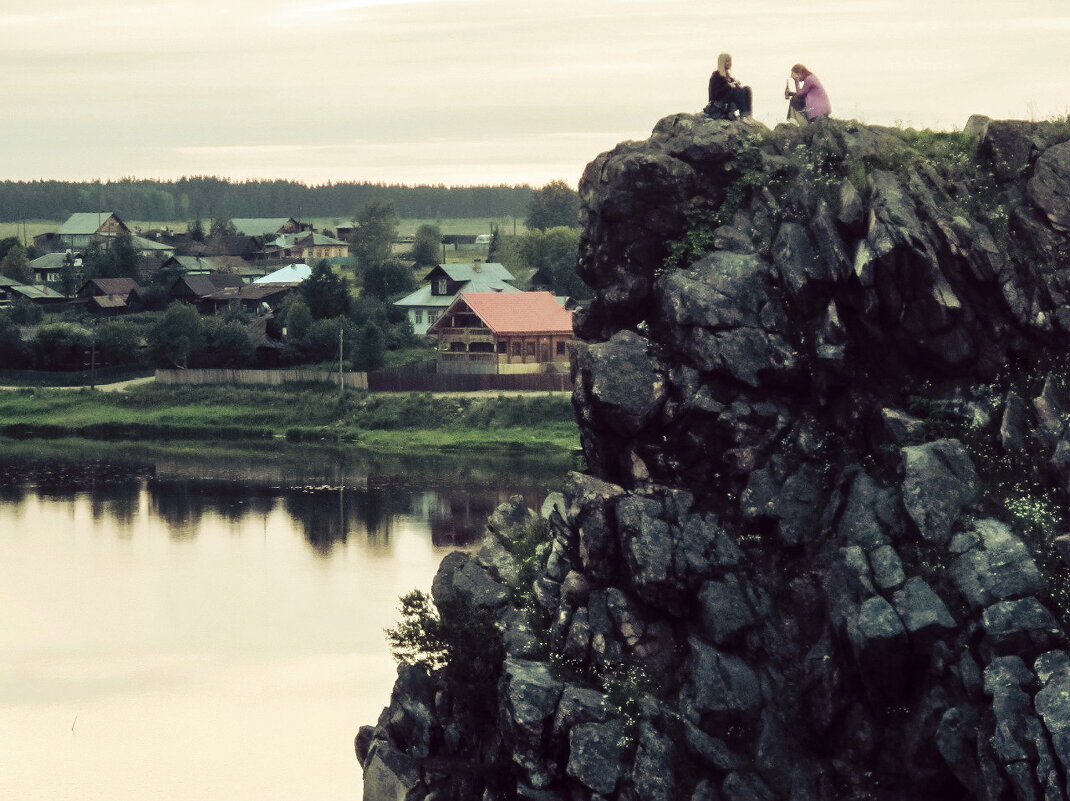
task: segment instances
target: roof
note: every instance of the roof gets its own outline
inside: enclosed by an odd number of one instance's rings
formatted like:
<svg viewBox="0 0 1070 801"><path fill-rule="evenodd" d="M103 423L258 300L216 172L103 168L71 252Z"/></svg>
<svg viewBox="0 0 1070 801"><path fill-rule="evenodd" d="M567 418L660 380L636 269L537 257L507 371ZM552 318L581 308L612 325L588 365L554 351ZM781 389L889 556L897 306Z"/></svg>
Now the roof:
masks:
<svg viewBox="0 0 1070 801"><path fill-rule="evenodd" d="M433 295L431 285L425 284L413 293L395 302L393 305L423 307L446 307L452 304L459 293L452 295ZM472 280L465 283L459 292L496 293L520 293L520 290L508 283L498 280Z"/></svg>
<svg viewBox="0 0 1070 801"><path fill-rule="evenodd" d="M286 266L253 281L252 284L288 283L301 282L308 278L311 273L311 268L308 264L296 263Z"/></svg>
<svg viewBox="0 0 1070 801"><path fill-rule="evenodd" d="M234 256L240 256L258 253L261 249L260 241L253 236L243 234L231 235L222 235L218 234L208 238L203 244L204 252L209 255Z"/></svg>
<svg viewBox="0 0 1070 801"><path fill-rule="evenodd" d="M134 249L141 251L149 251L172 252L176 249L174 246L140 236L136 235L131 235L131 244Z"/></svg>
<svg viewBox="0 0 1070 801"><path fill-rule="evenodd" d="M124 308L127 304L127 296L124 294L109 294L91 297L88 302L100 308Z"/></svg>
<svg viewBox="0 0 1070 801"><path fill-rule="evenodd" d="M250 284L237 287L228 287L220 289L203 297L202 300L258 300L271 297L277 294L291 291L297 286L293 284L279 284L257 285Z"/></svg>
<svg viewBox="0 0 1070 801"><path fill-rule="evenodd" d="M348 243L323 234L305 231L296 233L283 234L277 237L271 244L278 247L287 248L292 247L296 245L304 247L311 246L322 246L327 245L348 247Z"/></svg>
<svg viewBox="0 0 1070 801"><path fill-rule="evenodd" d="M281 218L232 218L231 222L238 234L243 234L249 236L263 236L276 233L289 222L298 222L289 216Z"/></svg>
<svg viewBox="0 0 1070 801"><path fill-rule="evenodd" d="M30 261L29 266L32 270L53 269L62 269L66 261L67 254L62 252L54 252L45 254ZM81 257L74 257L74 265L81 265Z"/></svg>
<svg viewBox="0 0 1070 801"><path fill-rule="evenodd" d="M572 312L563 308L550 292L489 293L472 293L464 292L457 299L456 303L465 303L494 334L533 334L538 333L573 334ZM448 317L448 313L430 328L433 332L440 322Z"/></svg>
<svg viewBox="0 0 1070 801"><path fill-rule="evenodd" d="M195 294L199 297L204 297L228 286L240 286L242 282L240 277L229 273L214 272L207 274L185 275L177 279L176 283L183 282Z"/></svg>
<svg viewBox="0 0 1070 801"><path fill-rule="evenodd" d="M66 296L48 287L32 285L26 285L18 284L9 286L8 289L25 297L32 300L65 300Z"/></svg>
<svg viewBox="0 0 1070 801"><path fill-rule="evenodd" d="M126 277L119 277L117 278L95 278L87 280L82 288L92 283L106 295L126 295L141 288L133 279Z"/></svg>
<svg viewBox="0 0 1070 801"><path fill-rule="evenodd" d="M484 262L480 264L480 268L476 271L474 262L469 264L460 263L440 264L433 268L424 276L424 280L430 280L431 275L441 269L452 281L468 281L478 278L491 278L503 281L514 281L514 276L502 264L493 262Z"/></svg>
<svg viewBox="0 0 1070 801"><path fill-rule="evenodd" d="M96 233L103 223L113 216L114 212L91 212L87 213L77 213L71 214L67 221L63 223L58 232L62 235L88 235Z"/></svg>

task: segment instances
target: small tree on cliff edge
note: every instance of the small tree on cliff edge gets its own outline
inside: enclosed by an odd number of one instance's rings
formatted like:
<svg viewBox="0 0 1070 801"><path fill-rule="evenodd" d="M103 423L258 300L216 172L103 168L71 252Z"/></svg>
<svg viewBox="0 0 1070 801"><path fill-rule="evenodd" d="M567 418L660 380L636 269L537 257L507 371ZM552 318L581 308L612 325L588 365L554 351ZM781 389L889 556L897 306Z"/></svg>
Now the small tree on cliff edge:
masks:
<svg viewBox="0 0 1070 801"><path fill-rule="evenodd" d="M528 207L527 227L542 230L558 226L579 227L580 198L578 193L561 180L555 180L534 191Z"/></svg>

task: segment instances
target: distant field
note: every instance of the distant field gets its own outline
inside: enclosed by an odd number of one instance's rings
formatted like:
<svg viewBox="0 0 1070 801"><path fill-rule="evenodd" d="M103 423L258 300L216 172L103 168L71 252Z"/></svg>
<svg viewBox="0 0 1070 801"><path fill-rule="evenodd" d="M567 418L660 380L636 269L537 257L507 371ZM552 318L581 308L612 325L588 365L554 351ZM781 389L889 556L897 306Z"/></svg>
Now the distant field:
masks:
<svg viewBox="0 0 1070 801"><path fill-rule="evenodd" d="M499 218L485 218L401 219L398 232L402 236L412 236L421 224L432 224L438 226L443 234L468 234L475 235L492 232L492 225L499 225L503 234L513 234L515 225L515 233L523 233L526 229L522 220L507 216ZM0 238L15 237L22 239L24 231L30 245L35 235L57 230L63 221L50 221L32 220L23 224L11 222L0 223ZM187 222L126 221L133 231L166 228L178 232L187 230ZM343 217L321 218L308 218L317 230L324 228L332 229L348 221ZM211 222L206 220L206 227Z"/></svg>

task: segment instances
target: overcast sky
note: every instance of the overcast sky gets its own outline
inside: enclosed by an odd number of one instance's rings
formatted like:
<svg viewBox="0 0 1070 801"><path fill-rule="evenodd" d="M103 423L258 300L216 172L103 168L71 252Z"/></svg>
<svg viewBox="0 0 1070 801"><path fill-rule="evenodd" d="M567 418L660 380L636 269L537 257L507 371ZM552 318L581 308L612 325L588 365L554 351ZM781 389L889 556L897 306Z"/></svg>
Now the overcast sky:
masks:
<svg viewBox="0 0 1070 801"><path fill-rule="evenodd" d="M574 185L588 160L624 139L645 138L661 116L703 108L708 78L719 51L732 52L736 76L754 88L757 117L771 126L784 117L783 82L792 63L803 62L821 77L831 97L834 116L919 127L960 128L972 112L1002 118L1043 118L1070 113L1070 0L851 0L792 4L770 0L291 0L36 0L15 11L0 10L4 112L0 132L0 177L81 179L209 174L237 178L290 178L313 182L356 180L413 183L543 183L559 177Z"/></svg>

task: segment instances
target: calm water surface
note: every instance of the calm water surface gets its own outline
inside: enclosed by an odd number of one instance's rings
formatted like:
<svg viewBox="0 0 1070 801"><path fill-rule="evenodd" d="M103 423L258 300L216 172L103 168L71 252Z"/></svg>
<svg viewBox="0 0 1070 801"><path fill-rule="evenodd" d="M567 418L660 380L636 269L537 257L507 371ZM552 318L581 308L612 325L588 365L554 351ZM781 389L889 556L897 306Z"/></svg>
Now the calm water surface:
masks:
<svg viewBox="0 0 1070 801"><path fill-rule="evenodd" d="M474 541L495 504L518 492L534 505L558 485L566 465L477 460L367 460L356 454L308 448L241 453L161 453L130 447L0 442L0 800L66 799L232 801L360 799L361 784L351 742L360 724L374 722L388 698L395 671L382 631L396 620L397 597L415 587L427 588L443 554Z"/></svg>

